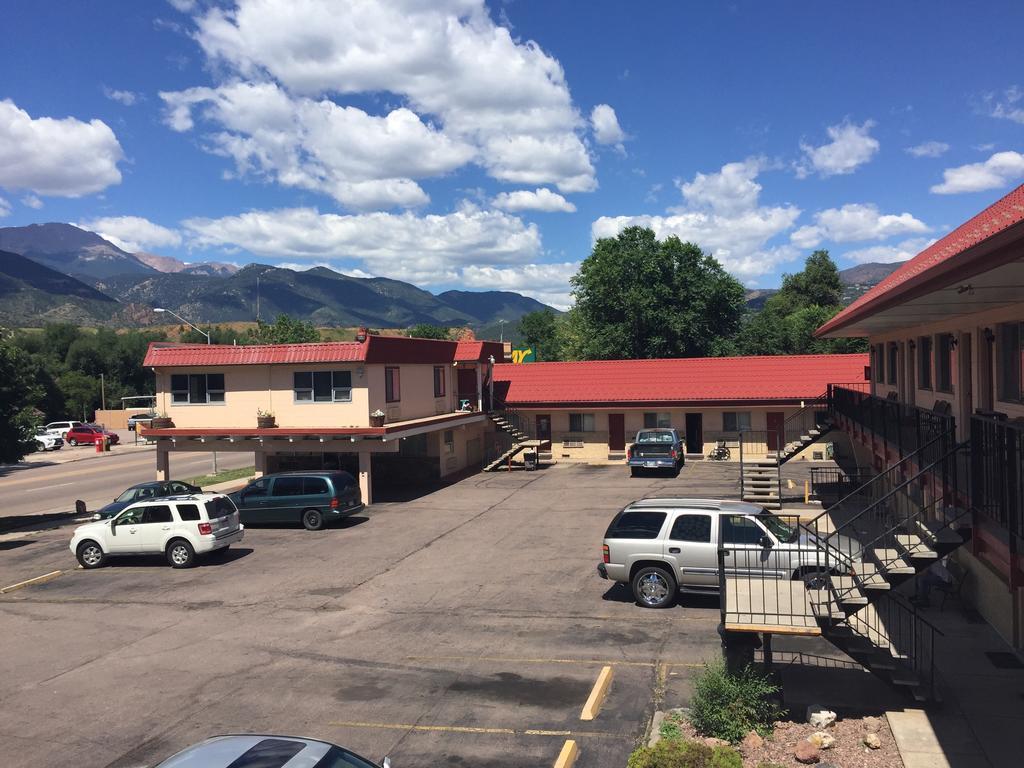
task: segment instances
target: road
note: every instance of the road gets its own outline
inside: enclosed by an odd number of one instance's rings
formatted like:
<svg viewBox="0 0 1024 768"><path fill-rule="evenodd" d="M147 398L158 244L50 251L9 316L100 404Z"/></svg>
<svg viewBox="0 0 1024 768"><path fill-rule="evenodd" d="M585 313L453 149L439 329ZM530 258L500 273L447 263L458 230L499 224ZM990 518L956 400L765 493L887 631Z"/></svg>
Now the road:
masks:
<svg viewBox="0 0 1024 768"><path fill-rule="evenodd" d="M129 485L155 479L155 451L147 450L118 454L116 446L111 453L62 464L37 464L8 469L0 478L0 517L39 515L73 511L75 499L83 499L90 510L106 504ZM211 454L184 454L172 455L171 466L173 477L183 479L209 473L212 468ZM218 456L218 469L223 470L253 465L254 458L252 453L220 452ZM72 451L86 456L92 447L66 447L61 451Z"/></svg>

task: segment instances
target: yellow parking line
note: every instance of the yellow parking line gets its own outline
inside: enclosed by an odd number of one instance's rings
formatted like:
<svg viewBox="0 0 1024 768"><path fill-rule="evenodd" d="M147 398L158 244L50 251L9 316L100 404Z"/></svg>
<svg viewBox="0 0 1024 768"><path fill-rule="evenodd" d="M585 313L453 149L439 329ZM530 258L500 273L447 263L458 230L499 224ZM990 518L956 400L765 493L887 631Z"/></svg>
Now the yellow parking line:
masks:
<svg viewBox="0 0 1024 768"><path fill-rule="evenodd" d="M525 658L515 657L459 656L406 656L408 661L465 661L511 663L552 664L571 664L634 667L655 667L663 664L668 667L680 667L699 668L703 667L704 663L682 662L633 661L589 659L544 658L530 657Z"/></svg>
<svg viewBox="0 0 1024 768"><path fill-rule="evenodd" d="M611 686L613 675L613 668L610 666L604 666L598 676L590 695L581 712L580 719L586 721L593 720L598 714Z"/></svg>
<svg viewBox="0 0 1024 768"><path fill-rule="evenodd" d="M5 594L27 586L47 582L56 578L63 574L63 570L57 570L52 572L17 583L1 588L0 589L0 594Z"/></svg>
<svg viewBox="0 0 1024 768"><path fill-rule="evenodd" d="M326 725L338 727L403 730L426 732L438 732L491 735L516 735L546 737L559 737L564 738L569 736L620 739L625 737L621 734L600 732L561 730L496 728L459 726L449 725L429 725L402 723L370 722L362 721L329 721Z"/></svg>
<svg viewBox="0 0 1024 768"><path fill-rule="evenodd" d="M565 742L561 751L554 764L554 768L572 768L578 756L578 749L575 741L570 739Z"/></svg>

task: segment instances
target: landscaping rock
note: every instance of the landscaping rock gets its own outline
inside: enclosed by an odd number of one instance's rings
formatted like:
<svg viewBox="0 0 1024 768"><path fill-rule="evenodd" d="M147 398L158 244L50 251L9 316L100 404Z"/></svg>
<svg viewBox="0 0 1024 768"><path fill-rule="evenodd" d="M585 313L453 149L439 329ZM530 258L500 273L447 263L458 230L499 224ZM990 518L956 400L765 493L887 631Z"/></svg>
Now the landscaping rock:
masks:
<svg viewBox="0 0 1024 768"><path fill-rule="evenodd" d="M772 724L774 730L781 731L785 731L791 728L795 724L790 721L776 721Z"/></svg>
<svg viewBox="0 0 1024 768"><path fill-rule="evenodd" d="M863 742L865 746L873 750L880 749L882 745L879 736L874 733L867 733L863 738Z"/></svg>
<svg viewBox="0 0 1024 768"><path fill-rule="evenodd" d="M820 758L820 750L816 745L807 740L803 740L798 742L794 749L794 756L797 761L803 764L814 764L819 762Z"/></svg>
<svg viewBox="0 0 1024 768"><path fill-rule="evenodd" d="M882 723L879 718L869 716L862 719L862 723L866 731L872 733L876 733L881 729Z"/></svg>
<svg viewBox="0 0 1024 768"><path fill-rule="evenodd" d="M764 740L756 731L750 731L743 739L740 746L742 751L749 753L759 750L764 747Z"/></svg>
<svg viewBox="0 0 1024 768"><path fill-rule="evenodd" d="M815 745L820 749L825 750L830 749L835 743L835 737L824 731L818 731L808 736L808 741Z"/></svg>
<svg viewBox="0 0 1024 768"><path fill-rule="evenodd" d="M707 737L702 741L708 746L713 748L714 747L730 746L729 742L725 740L714 737Z"/></svg>
<svg viewBox="0 0 1024 768"><path fill-rule="evenodd" d="M835 712L831 711L820 705L813 704L807 708L807 721L813 727L819 730L829 727L836 721L837 716Z"/></svg>

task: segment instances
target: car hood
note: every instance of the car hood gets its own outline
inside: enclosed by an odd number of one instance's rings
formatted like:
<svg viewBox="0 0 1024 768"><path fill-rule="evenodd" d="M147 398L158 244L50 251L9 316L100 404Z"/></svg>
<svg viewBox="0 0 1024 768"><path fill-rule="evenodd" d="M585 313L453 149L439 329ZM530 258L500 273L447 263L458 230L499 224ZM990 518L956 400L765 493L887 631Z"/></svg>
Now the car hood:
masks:
<svg viewBox="0 0 1024 768"><path fill-rule="evenodd" d="M86 535L93 531L98 532L102 529L110 527L109 519L87 523L79 526L75 528L75 534L78 535L79 533Z"/></svg>
<svg viewBox="0 0 1024 768"><path fill-rule="evenodd" d="M95 514L99 514L102 518L107 519L117 514L128 506L128 502L112 502L98 509Z"/></svg>

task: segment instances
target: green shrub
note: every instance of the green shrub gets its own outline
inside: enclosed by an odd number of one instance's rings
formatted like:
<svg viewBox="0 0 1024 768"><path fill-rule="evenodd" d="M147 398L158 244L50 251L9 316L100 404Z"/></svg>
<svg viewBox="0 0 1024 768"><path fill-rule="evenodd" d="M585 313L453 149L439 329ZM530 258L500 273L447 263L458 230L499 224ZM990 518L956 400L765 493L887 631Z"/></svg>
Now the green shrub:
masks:
<svg viewBox="0 0 1024 768"><path fill-rule="evenodd" d="M771 723L783 714L774 700L779 688L766 676L749 667L737 674L730 674L722 661L708 665L696 678L690 712L690 721L700 734L738 743L751 729L766 737L771 730Z"/></svg>
<svg viewBox="0 0 1024 768"><path fill-rule="evenodd" d="M678 712L671 712L666 715L659 728L659 734L662 739L680 739L684 736L681 727L683 720L683 716Z"/></svg>
<svg viewBox="0 0 1024 768"><path fill-rule="evenodd" d="M742 758L736 750L728 747L710 747L701 743L675 739L663 739L652 747L641 747L633 752L627 764L627 768L742 768Z"/></svg>

